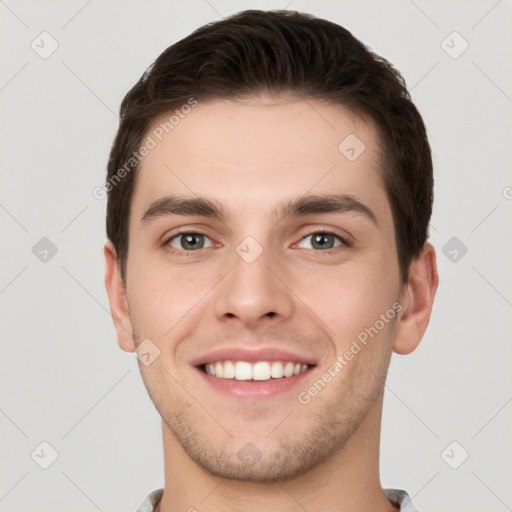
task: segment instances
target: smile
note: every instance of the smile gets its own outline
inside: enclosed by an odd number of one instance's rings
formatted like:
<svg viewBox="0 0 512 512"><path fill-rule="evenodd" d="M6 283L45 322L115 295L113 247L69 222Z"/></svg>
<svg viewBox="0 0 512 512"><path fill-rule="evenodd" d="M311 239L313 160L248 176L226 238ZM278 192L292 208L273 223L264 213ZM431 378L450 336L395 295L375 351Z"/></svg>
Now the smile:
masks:
<svg viewBox="0 0 512 512"><path fill-rule="evenodd" d="M258 361L253 363L245 361L233 361L227 360L225 361L219 361L205 364L203 368L206 374L222 379L245 381L267 381L271 379L276 379L287 378L298 375L307 371L310 365L291 361Z"/></svg>

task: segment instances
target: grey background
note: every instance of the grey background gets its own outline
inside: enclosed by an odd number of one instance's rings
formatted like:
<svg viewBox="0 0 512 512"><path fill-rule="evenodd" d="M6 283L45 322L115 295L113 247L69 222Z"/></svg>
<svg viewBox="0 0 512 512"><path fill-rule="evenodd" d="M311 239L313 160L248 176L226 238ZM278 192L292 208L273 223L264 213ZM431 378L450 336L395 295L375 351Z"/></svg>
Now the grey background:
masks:
<svg viewBox="0 0 512 512"><path fill-rule="evenodd" d="M384 486L406 488L421 511L512 511L511 381L512 234L512 129L512 5L509 0L451 1L394 0L385 2L267 1L192 0L184 2L75 0L47 2L0 0L2 65L0 74L2 183L0 191L1 232L0 293L1 314L0 511L134 511L148 492L163 485L163 463L159 417L146 394L134 356L118 349L103 282L103 257L105 201L93 198L92 190L103 183L107 156L117 125L117 109L124 94L163 49L201 25L246 8L288 8L312 13L342 24L401 69L427 125L435 159L436 195L431 241L437 248L441 283L429 329L419 349L410 356L394 356L388 381L383 424L381 475ZM43 59L39 54L50 51L53 39L59 44L55 52ZM59 456L46 470L39 466L50 463L53 449Z"/></svg>

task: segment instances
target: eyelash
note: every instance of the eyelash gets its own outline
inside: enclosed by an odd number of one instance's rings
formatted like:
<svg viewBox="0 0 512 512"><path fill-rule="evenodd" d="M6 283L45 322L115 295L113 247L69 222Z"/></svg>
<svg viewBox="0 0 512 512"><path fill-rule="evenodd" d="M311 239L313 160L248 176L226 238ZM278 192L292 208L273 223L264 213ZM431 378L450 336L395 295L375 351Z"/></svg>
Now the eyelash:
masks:
<svg viewBox="0 0 512 512"><path fill-rule="evenodd" d="M336 232L332 230L328 229L322 229L315 231L311 232L302 237L301 237L300 241L304 240L304 239L316 234L331 235L338 239L341 243L341 245L333 248L321 250L317 250L311 249L316 252L321 253L330 254L332 251L339 250L343 247L348 248L352 246L345 237L343 237Z"/></svg>
<svg viewBox="0 0 512 512"><path fill-rule="evenodd" d="M299 243L312 235L319 234L331 235L337 238L342 243L339 246L328 249L318 250L308 249L321 254L330 254L334 251L342 249L344 247L349 248L353 245L344 237L343 237L333 230L329 229L322 229L313 231L301 237ZM201 251L201 249L194 250L176 249L170 246L170 241L182 235L201 235L210 238L205 234L199 231L187 230L175 232L172 236L169 236L163 244L163 246L173 253L186 256L192 255Z"/></svg>
<svg viewBox="0 0 512 512"><path fill-rule="evenodd" d="M207 235L198 231L190 230L183 230L177 232L171 236L167 238L163 244L164 248L166 248L171 252L177 254L188 256L201 251L201 249L196 250L192 251L188 251L184 249L177 249L171 246L170 243L173 239L177 238L183 235L201 235L209 238Z"/></svg>

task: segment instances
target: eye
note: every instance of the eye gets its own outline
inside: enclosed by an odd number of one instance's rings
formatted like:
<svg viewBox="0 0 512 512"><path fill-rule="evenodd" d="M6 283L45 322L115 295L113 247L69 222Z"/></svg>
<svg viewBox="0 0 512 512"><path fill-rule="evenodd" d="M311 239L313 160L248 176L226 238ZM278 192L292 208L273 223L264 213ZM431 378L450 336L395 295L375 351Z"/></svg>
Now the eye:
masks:
<svg viewBox="0 0 512 512"><path fill-rule="evenodd" d="M167 244L176 249L187 251L191 251L198 250L204 248L212 247L212 243L211 239L204 235L200 233L195 233L192 232L188 233L181 233L170 238L167 242Z"/></svg>
<svg viewBox="0 0 512 512"><path fill-rule="evenodd" d="M303 238L299 244L299 247L317 249L322 250L326 250L334 248L343 245L347 245L345 241L340 237L333 233L325 232L317 232L309 235ZM305 243L310 245L311 247L304 246Z"/></svg>

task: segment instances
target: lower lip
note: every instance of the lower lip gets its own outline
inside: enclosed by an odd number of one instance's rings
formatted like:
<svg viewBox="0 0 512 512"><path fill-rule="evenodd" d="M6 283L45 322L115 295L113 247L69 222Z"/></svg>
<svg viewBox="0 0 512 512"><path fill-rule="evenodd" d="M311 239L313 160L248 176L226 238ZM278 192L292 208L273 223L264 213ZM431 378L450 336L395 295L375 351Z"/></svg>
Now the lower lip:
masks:
<svg viewBox="0 0 512 512"><path fill-rule="evenodd" d="M275 379L271 379L264 381L239 381L235 379L224 379L209 375L200 369L196 369L210 386L216 390L228 395L244 399L261 399L273 397L277 395L291 390L300 384L303 380L311 371L312 367L304 372L294 376Z"/></svg>

